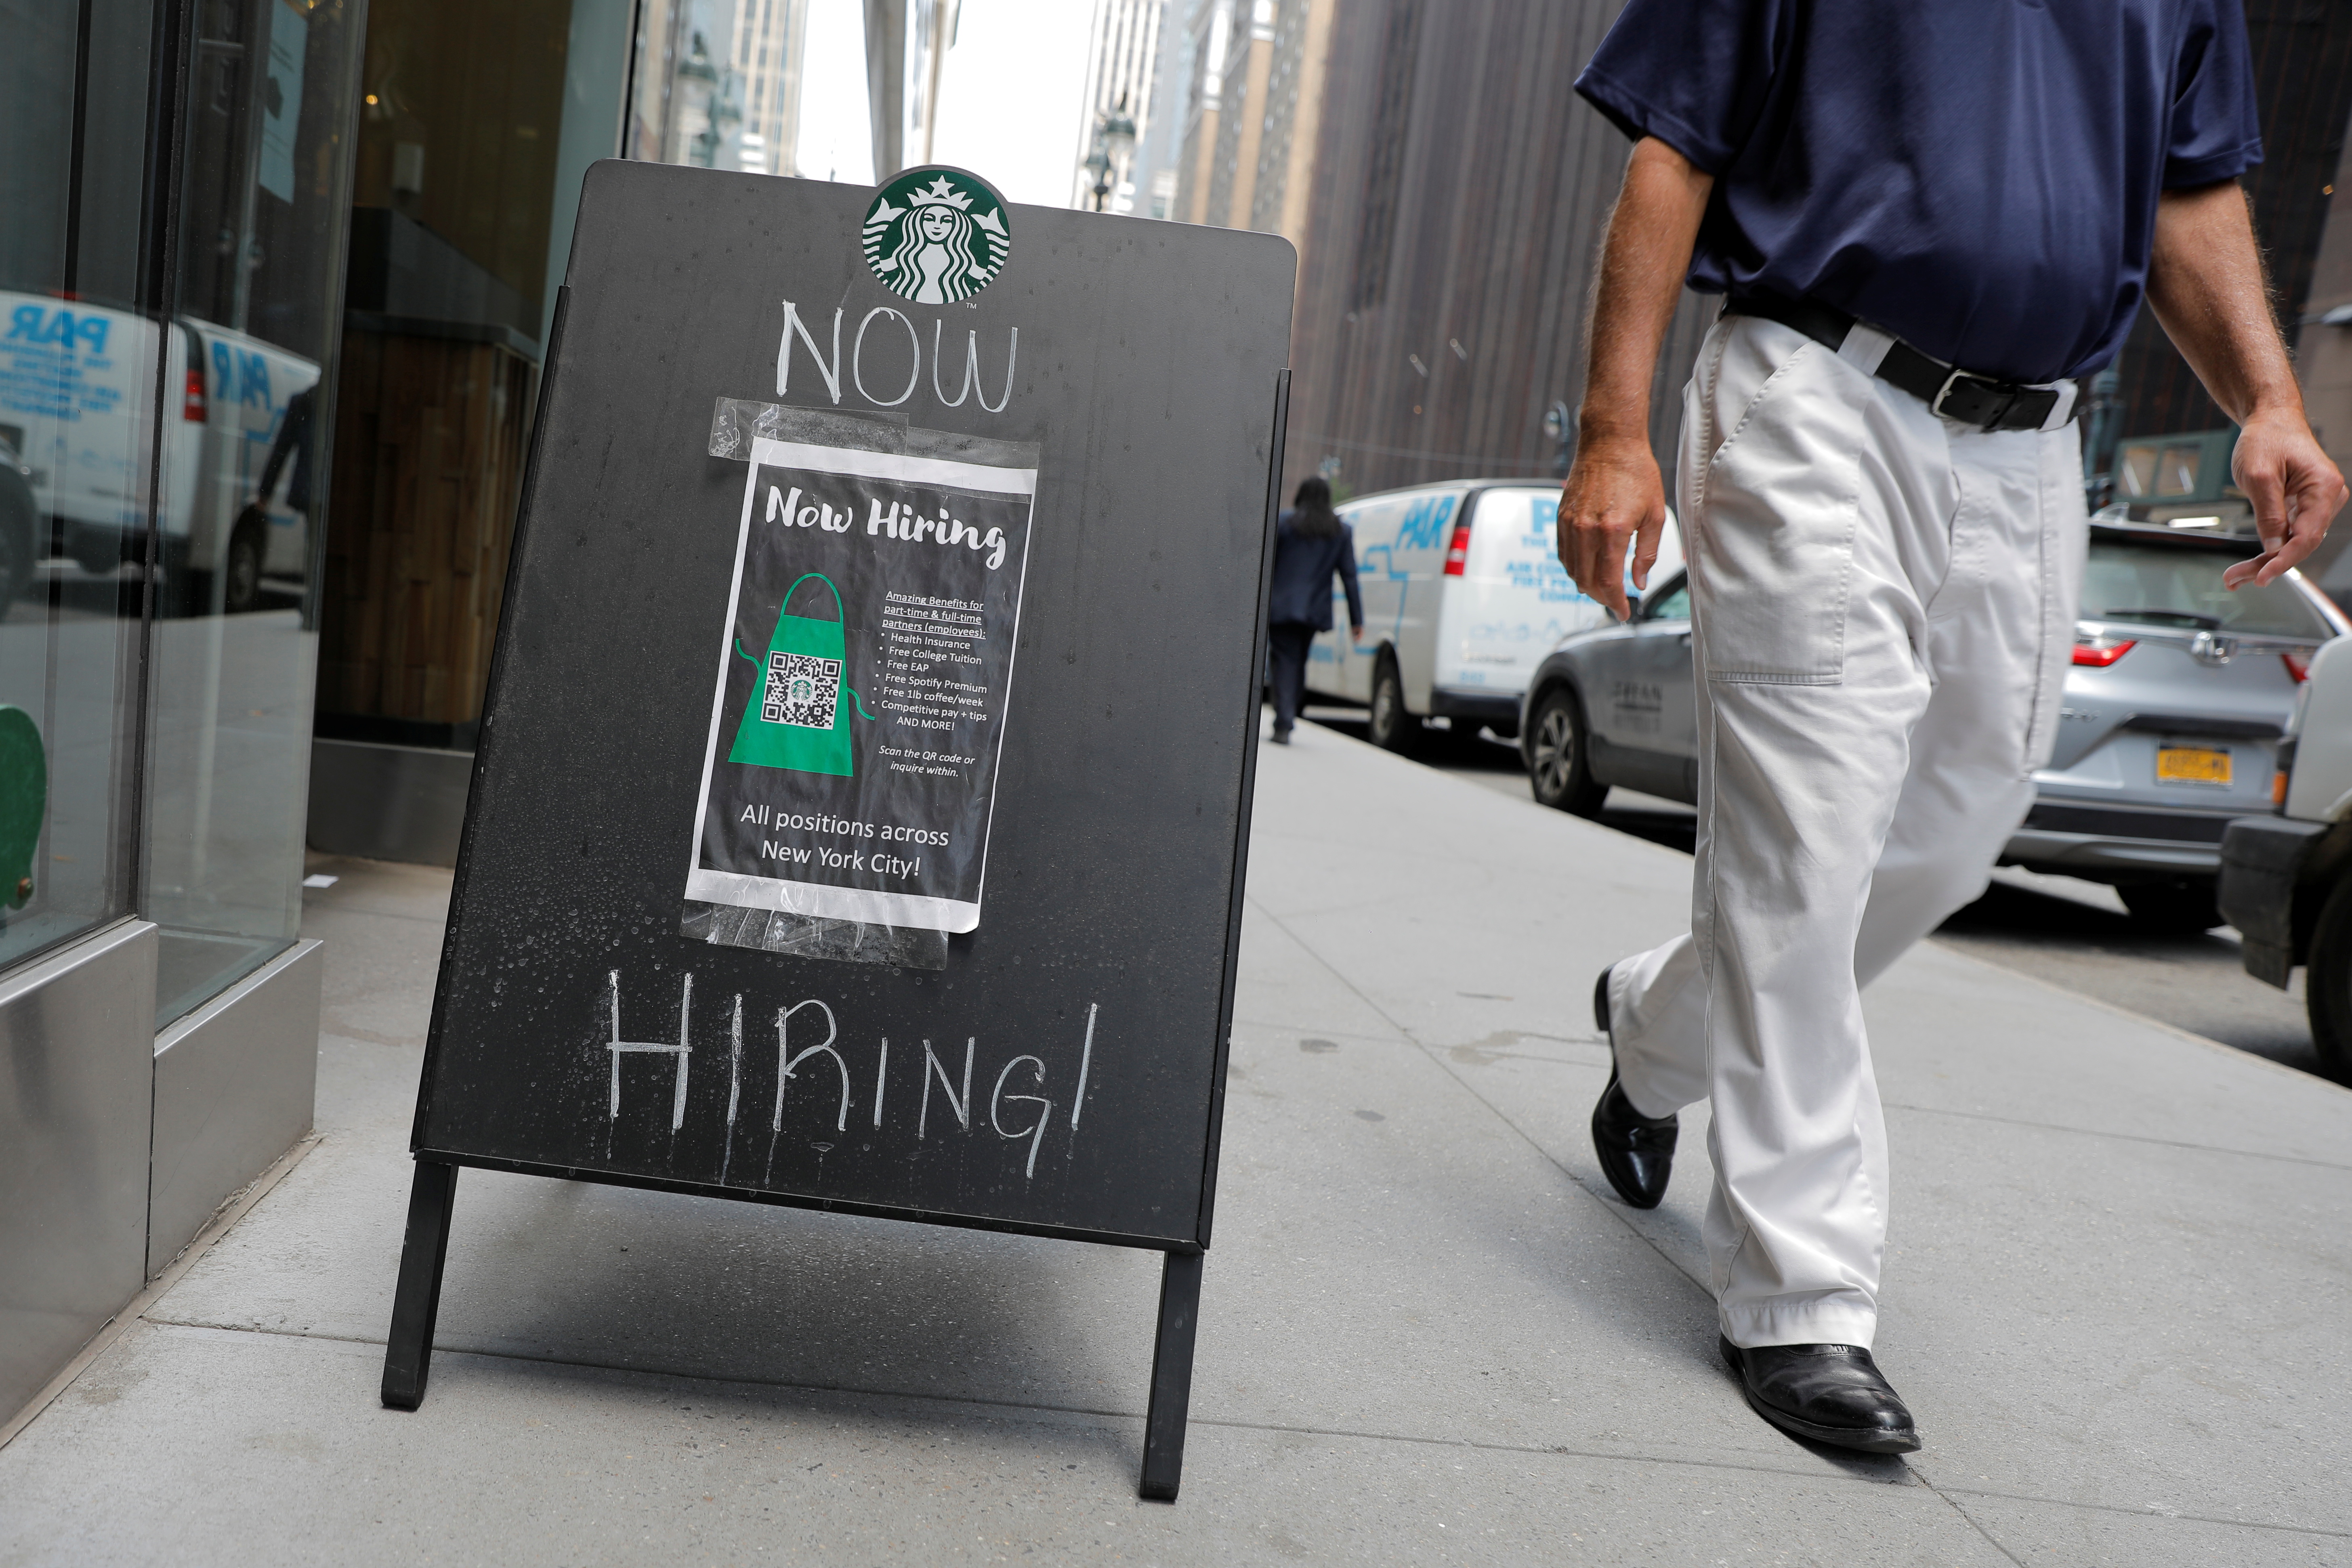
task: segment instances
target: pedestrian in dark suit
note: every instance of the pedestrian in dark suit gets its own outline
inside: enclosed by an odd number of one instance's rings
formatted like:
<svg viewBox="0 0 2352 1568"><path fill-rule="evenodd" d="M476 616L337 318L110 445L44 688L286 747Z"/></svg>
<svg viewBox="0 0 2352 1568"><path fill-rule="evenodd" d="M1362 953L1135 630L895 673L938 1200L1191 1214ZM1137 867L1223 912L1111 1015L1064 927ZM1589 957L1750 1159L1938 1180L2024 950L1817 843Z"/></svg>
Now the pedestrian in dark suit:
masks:
<svg viewBox="0 0 2352 1568"><path fill-rule="evenodd" d="M1333 511L1328 484L1320 478L1308 478L1297 487L1293 509L1279 514L1270 608L1270 666L1276 712L1273 740L1286 745L1304 700L1305 670L1310 647L1317 633L1332 629L1331 577L1339 573L1349 605L1351 639L1361 641L1363 615L1350 529Z"/></svg>

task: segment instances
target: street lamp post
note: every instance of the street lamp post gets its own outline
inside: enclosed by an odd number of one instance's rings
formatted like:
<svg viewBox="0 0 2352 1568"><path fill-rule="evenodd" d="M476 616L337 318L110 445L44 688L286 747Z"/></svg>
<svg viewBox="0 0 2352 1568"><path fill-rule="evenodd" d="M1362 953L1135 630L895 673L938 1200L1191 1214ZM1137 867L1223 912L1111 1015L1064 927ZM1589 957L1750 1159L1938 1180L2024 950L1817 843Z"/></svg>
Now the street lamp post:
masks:
<svg viewBox="0 0 2352 1568"><path fill-rule="evenodd" d="M1084 165L1093 177L1091 191L1094 201L1094 211L1100 212L1105 210L1105 201L1108 192L1110 162L1098 131L1095 144Z"/></svg>
<svg viewBox="0 0 2352 1568"><path fill-rule="evenodd" d="M1126 99L1123 92L1116 108L1098 121L1093 148L1084 165L1093 176L1094 211L1107 211L1107 200L1111 189L1114 167L1123 174L1137 140L1135 123L1126 111Z"/></svg>

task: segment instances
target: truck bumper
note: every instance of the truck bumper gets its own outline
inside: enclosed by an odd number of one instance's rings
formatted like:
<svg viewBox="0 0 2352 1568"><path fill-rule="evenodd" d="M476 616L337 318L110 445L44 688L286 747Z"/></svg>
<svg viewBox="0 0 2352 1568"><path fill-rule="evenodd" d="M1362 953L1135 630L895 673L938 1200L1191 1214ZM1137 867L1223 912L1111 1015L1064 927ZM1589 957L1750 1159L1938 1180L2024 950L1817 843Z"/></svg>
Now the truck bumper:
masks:
<svg viewBox="0 0 2352 1568"><path fill-rule="evenodd" d="M2309 858L2331 825L2278 817L2249 817L2231 821L2221 844L2218 901L2222 916L2241 932L2243 968L2252 975L2284 990L2297 959L2294 937L2295 892Z"/></svg>
<svg viewBox="0 0 2352 1568"><path fill-rule="evenodd" d="M1431 699L1431 717L1445 717L1460 724L1466 723L1474 734L1478 726L1489 727L1503 739L1516 738L1519 730L1522 693L1474 692L1433 688Z"/></svg>

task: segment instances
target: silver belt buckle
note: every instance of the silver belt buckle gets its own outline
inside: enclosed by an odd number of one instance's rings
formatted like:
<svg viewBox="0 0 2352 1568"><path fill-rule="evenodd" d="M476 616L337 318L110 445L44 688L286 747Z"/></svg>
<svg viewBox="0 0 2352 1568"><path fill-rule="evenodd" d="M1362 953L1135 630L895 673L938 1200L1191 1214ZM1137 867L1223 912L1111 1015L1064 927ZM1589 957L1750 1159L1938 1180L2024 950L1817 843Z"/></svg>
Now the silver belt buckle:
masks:
<svg viewBox="0 0 2352 1568"><path fill-rule="evenodd" d="M2000 382L1955 366L1947 376L1930 405L1931 411L1941 416L1952 417L1979 429L1990 432L1998 428L2011 409L2015 407L2025 389L2013 384ZM1943 403L1961 378L1985 385L1991 395L2000 400L1988 418L1970 418L1958 415L1948 415Z"/></svg>

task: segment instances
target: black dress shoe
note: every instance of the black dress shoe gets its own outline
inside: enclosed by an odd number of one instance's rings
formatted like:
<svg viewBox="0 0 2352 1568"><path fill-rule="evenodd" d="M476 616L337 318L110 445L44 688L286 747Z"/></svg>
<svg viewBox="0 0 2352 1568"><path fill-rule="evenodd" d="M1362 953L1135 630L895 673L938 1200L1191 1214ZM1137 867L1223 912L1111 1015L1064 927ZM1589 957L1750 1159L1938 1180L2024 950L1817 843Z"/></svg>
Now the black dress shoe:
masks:
<svg viewBox="0 0 2352 1568"><path fill-rule="evenodd" d="M1609 968L1603 968L1594 992L1595 1026L1612 1038L1612 1073L1591 1116L1591 1133L1598 1161L1615 1191L1630 1205L1646 1210L1657 1206L1667 1190L1678 1131L1678 1117L1645 1118L1634 1109L1622 1089L1616 1067L1608 994Z"/></svg>
<svg viewBox="0 0 2352 1568"><path fill-rule="evenodd" d="M1910 1412L1876 1368L1868 1349L1841 1344L1813 1343L1742 1349L1719 1337L1719 1349L1729 1366L1740 1377L1748 1402L1759 1415L1786 1432L1815 1442L1874 1453L1891 1454L1916 1451L1922 1446Z"/></svg>

